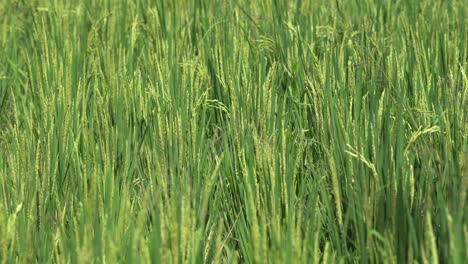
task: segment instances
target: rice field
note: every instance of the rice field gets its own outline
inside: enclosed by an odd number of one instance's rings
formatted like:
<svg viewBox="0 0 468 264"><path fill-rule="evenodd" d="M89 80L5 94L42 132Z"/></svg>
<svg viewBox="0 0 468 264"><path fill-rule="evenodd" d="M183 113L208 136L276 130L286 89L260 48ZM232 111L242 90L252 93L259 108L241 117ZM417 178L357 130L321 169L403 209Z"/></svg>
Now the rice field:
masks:
<svg viewBox="0 0 468 264"><path fill-rule="evenodd" d="M152 0L53 0L0 0L0 263L468 263L468 4L466 0L415 1L353 0L347 1L303 0L188 0L184 1Z"/></svg>

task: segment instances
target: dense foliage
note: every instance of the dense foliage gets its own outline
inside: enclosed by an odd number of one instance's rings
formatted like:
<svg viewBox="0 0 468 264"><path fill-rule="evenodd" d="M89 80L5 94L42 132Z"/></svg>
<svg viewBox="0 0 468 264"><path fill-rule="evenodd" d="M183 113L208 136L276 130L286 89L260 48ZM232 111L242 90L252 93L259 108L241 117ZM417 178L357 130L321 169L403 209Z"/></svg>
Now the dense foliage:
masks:
<svg viewBox="0 0 468 264"><path fill-rule="evenodd" d="M0 262L35 262L80 263L94 262L215 263L331 263L340 262L383 263L466 263L468 243L467 199L468 173L468 6L467 0L399 1L203 0L170 1L132 0L114 1L108 0L54 1L0 0Z"/></svg>

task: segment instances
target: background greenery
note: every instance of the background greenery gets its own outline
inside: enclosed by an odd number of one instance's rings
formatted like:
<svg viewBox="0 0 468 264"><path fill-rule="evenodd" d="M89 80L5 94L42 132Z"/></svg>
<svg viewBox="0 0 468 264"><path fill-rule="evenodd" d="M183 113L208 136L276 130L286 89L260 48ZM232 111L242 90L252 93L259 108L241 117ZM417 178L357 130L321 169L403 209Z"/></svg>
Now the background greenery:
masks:
<svg viewBox="0 0 468 264"><path fill-rule="evenodd" d="M466 263L468 251L467 191L468 181L468 2L464 0L418 1L341 1L261 0L113 1L109 0L53 1L0 0L0 262L81 262L220 263L320 263L414 263Z"/></svg>

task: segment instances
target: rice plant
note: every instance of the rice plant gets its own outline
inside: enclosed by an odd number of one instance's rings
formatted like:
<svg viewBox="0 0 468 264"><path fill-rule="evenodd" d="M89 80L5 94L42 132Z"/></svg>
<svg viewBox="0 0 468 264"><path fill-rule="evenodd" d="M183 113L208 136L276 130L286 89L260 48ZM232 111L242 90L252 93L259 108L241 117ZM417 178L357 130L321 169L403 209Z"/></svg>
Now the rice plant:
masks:
<svg viewBox="0 0 468 264"><path fill-rule="evenodd" d="M0 263L408 263L466 263L468 259L468 3L464 0L428 1L388 1L196 0L178 1L124 0L37 1L0 0Z"/></svg>

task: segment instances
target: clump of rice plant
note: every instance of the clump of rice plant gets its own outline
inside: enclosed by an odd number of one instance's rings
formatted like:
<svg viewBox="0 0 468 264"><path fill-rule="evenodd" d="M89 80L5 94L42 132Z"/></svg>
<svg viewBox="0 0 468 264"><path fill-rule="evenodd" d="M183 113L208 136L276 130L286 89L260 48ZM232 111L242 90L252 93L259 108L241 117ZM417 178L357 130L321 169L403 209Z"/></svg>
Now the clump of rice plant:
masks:
<svg viewBox="0 0 468 264"><path fill-rule="evenodd" d="M440 1L288 1L284 0L254 1L147 1L20 1L4 0L0 2L0 262L109 263L355 263L463 263L467 262L468 224L467 188L468 184L468 6L464 0Z"/></svg>

